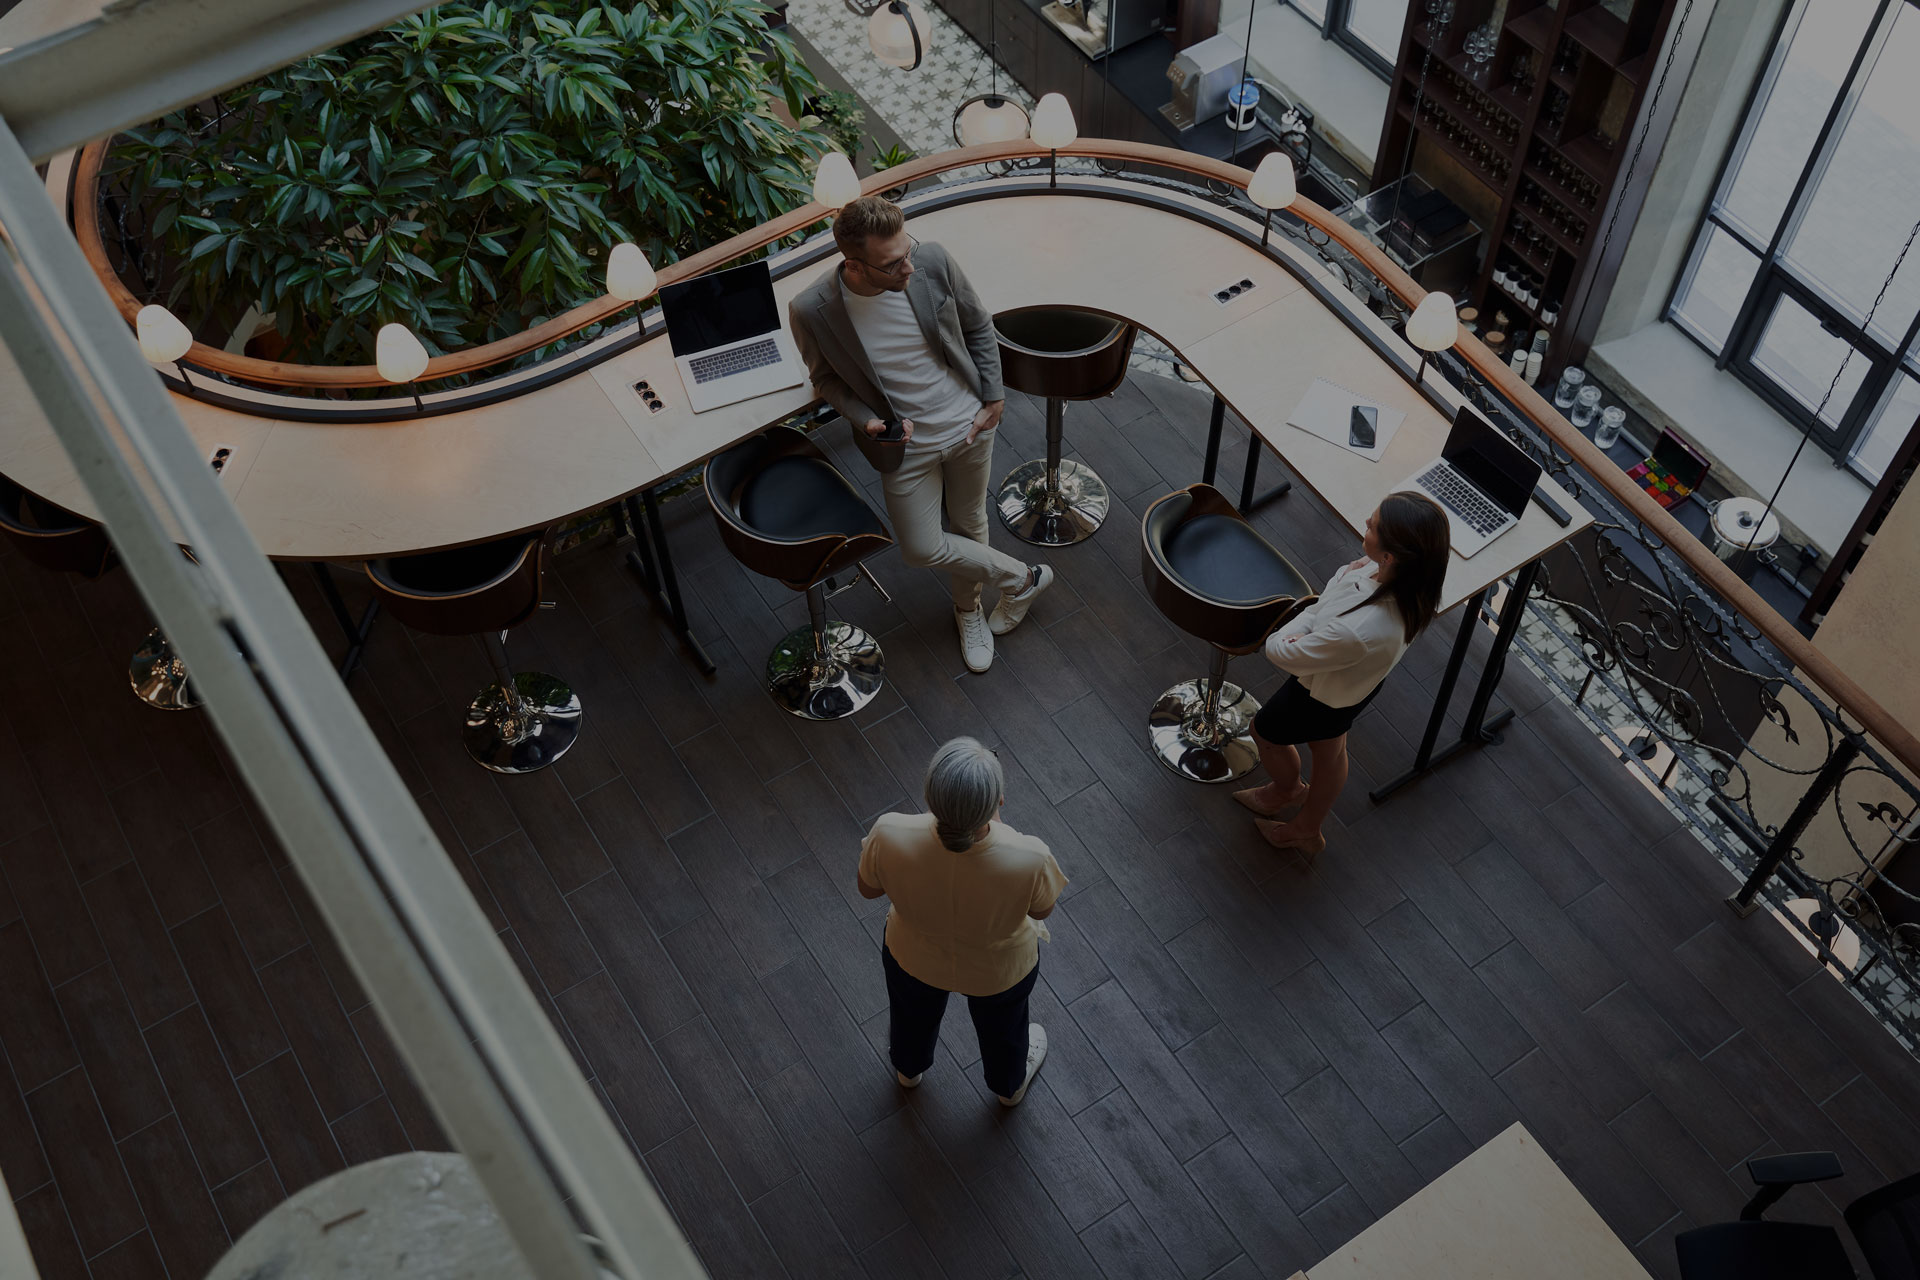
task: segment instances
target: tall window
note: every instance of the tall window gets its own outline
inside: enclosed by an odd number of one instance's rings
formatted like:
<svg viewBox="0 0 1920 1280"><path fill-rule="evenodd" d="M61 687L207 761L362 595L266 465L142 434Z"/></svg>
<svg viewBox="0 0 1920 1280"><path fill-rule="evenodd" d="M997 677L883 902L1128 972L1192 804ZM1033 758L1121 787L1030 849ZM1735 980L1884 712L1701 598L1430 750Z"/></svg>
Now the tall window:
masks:
<svg viewBox="0 0 1920 1280"><path fill-rule="evenodd" d="M1908 256L1868 325L1866 316L1920 211L1920 0L1795 0L1668 309L1670 319L1714 354L1718 365L1736 374L1831 453L1870 480L1877 480L1920 411L1920 245ZM1824 408L1818 407L1845 360L1845 369Z"/></svg>
<svg viewBox="0 0 1920 1280"><path fill-rule="evenodd" d="M1363 63L1383 77L1390 76L1398 54L1410 3L1421 3L1425 0L1279 0L1310 20L1329 39L1337 40Z"/></svg>

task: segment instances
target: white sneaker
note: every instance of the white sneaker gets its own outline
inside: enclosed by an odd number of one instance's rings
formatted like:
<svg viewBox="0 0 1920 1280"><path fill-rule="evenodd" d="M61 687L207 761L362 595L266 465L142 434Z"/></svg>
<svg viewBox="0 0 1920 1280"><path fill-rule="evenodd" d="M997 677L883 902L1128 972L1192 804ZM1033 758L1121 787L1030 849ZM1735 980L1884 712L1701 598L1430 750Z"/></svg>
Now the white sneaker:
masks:
<svg viewBox="0 0 1920 1280"><path fill-rule="evenodd" d="M968 669L975 673L983 673L991 667L994 654L994 640L984 612L977 606L973 610L964 612L956 609L955 618L960 637L963 658Z"/></svg>
<svg viewBox="0 0 1920 1280"><path fill-rule="evenodd" d="M999 1100L1003 1106L1011 1108L1022 1102L1045 1059L1048 1045L1046 1033L1040 1024L1030 1023L1028 1029L1028 1049L1026 1074L1020 1087L1012 1096L1000 1096Z"/></svg>
<svg viewBox="0 0 1920 1280"><path fill-rule="evenodd" d="M918 1087L924 1078L924 1072L910 1077L896 1070L896 1078L901 1087L910 1089Z"/></svg>
<svg viewBox="0 0 1920 1280"><path fill-rule="evenodd" d="M1049 566L1041 565L1037 567L1037 579L1026 589L1016 593L1002 593L987 625L994 635L1004 635L1016 628L1024 619L1033 603L1051 584L1055 575Z"/></svg>

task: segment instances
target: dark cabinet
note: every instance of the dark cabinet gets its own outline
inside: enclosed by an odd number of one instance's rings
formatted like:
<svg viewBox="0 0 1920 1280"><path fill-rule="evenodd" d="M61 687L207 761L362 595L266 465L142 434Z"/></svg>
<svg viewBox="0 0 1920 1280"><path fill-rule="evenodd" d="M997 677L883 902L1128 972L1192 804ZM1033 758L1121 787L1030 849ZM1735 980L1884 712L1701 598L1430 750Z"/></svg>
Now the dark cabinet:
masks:
<svg viewBox="0 0 1920 1280"><path fill-rule="evenodd" d="M990 15L990 0L942 0L942 7L968 35L984 48L990 45L989 19Z"/></svg>
<svg viewBox="0 0 1920 1280"><path fill-rule="evenodd" d="M1037 13L1018 0L999 0L996 22L1001 64L1017 83L1038 97L1035 87L1038 77L1038 53L1041 39L1054 39L1051 30L1042 31L1042 22Z"/></svg>

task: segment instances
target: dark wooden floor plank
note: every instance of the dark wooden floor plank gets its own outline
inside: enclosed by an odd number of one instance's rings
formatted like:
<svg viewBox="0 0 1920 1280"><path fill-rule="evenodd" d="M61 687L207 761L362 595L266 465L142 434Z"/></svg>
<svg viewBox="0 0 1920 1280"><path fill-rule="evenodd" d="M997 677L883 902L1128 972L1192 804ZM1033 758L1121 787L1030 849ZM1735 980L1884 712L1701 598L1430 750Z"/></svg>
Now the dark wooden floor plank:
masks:
<svg viewBox="0 0 1920 1280"><path fill-rule="evenodd" d="M787 1030L780 1032L786 1044L796 1046L790 1058L804 1055L817 1072L850 1124L859 1131L898 1110L901 1101L883 1050L876 1053L859 1026L853 1022L820 969L805 956L771 975L761 984ZM866 954L878 968L878 959L868 950ZM884 1023L884 1013L874 1015Z"/></svg>
<svg viewBox="0 0 1920 1280"><path fill-rule="evenodd" d="M1522 945L1516 942L1495 953L1474 970L1533 1038L1575 1082L1596 1114L1608 1120L1647 1092L1647 1085Z"/></svg>
<svg viewBox="0 0 1920 1280"><path fill-rule="evenodd" d="M1380 1033L1443 1109L1445 1115L1477 1146L1491 1140L1518 1118L1512 1104L1470 1052L1429 1007L1422 1004L1383 1028Z"/></svg>
<svg viewBox="0 0 1920 1280"><path fill-rule="evenodd" d="M53 827L45 826L0 845L0 864L49 982L56 986L99 964L107 955L82 903L81 891ZM131 861L119 865L131 868Z"/></svg>
<svg viewBox="0 0 1920 1280"><path fill-rule="evenodd" d="M969 1189L1017 1261L1022 1275L1034 1279L1092 1275L1094 1263L1077 1235L1049 1198L1043 1184L1021 1164L973 1183Z"/></svg>
<svg viewBox="0 0 1920 1280"><path fill-rule="evenodd" d="M1329 1068L1292 1091L1286 1098L1287 1105L1377 1216L1390 1210L1420 1186L1419 1177L1396 1144L1334 1068Z"/></svg>
<svg viewBox="0 0 1920 1280"><path fill-rule="evenodd" d="M1406 900L1368 926L1370 932L1416 989L1489 1074L1503 1070L1532 1048L1535 1043L1471 969L1459 958L1419 907Z"/></svg>
<svg viewBox="0 0 1920 1280"><path fill-rule="evenodd" d="M797 1175L752 1203L750 1210L775 1253L795 1280L861 1280L865 1274L827 1215L820 1200L804 1176Z"/></svg>
<svg viewBox="0 0 1920 1280"><path fill-rule="evenodd" d="M1723 1168L1730 1168L1764 1146L1768 1135L1656 1012L1640 988L1622 987L1587 1011L1586 1018L1599 1029L1607 1044L1633 1066L1639 1076Z"/></svg>
<svg viewBox="0 0 1920 1280"><path fill-rule="evenodd" d="M1099 1265L1101 1274L1111 1280L1159 1280L1177 1273L1176 1266L1134 1206L1128 1201L1082 1232L1081 1239Z"/></svg>
<svg viewBox="0 0 1920 1280"><path fill-rule="evenodd" d="M350 1166L415 1149L402 1127L390 1102L383 1094L332 1123L334 1136Z"/></svg>
<svg viewBox="0 0 1920 1280"><path fill-rule="evenodd" d="M711 1274L753 1280L760 1277L780 1277L786 1274L747 1205L741 1201L698 1127L689 1127L648 1154L647 1166L682 1228Z"/></svg>
<svg viewBox="0 0 1920 1280"><path fill-rule="evenodd" d="M289 1194L346 1166L343 1157L296 1056L289 1051L238 1077L236 1081L265 1142L274 1166Z"/></svg>
<svg viewBox="0 0 1920 1280"><path fill-rule="evenodd" d="M1107 982L1075 1003L1068 1009L1081 1029L1100 1049L1111 1070L1137 1102L1145 1100L1144 1113L1175 1158L1184 1162L1224 1135L1228 1127L1161 1038L1155 1034L1119 982Z"/></svg>
<svg viewBox="0 0 1920 1280"><path fill-rule="evenodd" d="M1204 920L1167 944L1168 950L1277 1091L1285 1093L1327 1065L1324 1056L1212 922Z"/></svg>
<svg viewBox="0 0 1920 1280"><path fill-rule="evenodd" d="M1566 908L1567 917L1629 977L1634 987L1685 1040L1694 1053L1704 1055L1738 1031L1739 1024L1682 965L1676 964L1670 947L1657 940L1644 917L1635 913L1610 883L1598 887Z"/></svg>
<svg viewBox="0 0 1920 1280"><path fill-rule="evenodd" d="M75 1237L72 1223L57 1186L51 1181L28 1193L15 1192L13 1206L41 1280L89 1280L90 1274Z"/></svg>
<svg viewBox="0 0 1920 1280"><path fill-rule="evenodd" d="M601 1083L633 1140L645 1153L692 1125L693 1118L673 1081L624 1004L610 978L603 974L588 979L555 999L597 1080Z"/></svg>
<svg viewBox="0 0 1920 1280"><path fill-rule="evenodd" d="M178 1121L170 1115L122 1141L121 1152L155 1244L171 1275L203 1276L227 1249L223 1225Z"/></svg>
<svg viewBox="0 0 1920 1280"><path fill-rule="evenodd" d="M1289 1011L1391 1139L1396 1142L1412 1134L1437 1115L1440 1110L1354 1003L1346 997L1325 967L1315 963L1279 985L1275 990Z"/></svg>
<svg viewBox="0 0 1920 1280"><path fill-rule="evenodd" d="M1242 1251L1232 1234L1124 1090L1116 1090L1075 1117L1078 1126L1183 1275L1193 1280L1210 1275Z"/></svg>
<svg viewBox="0 0 1920 1280"><path fill-rule="evenodd" d="M1278 922L1270 903L1256 892L1254 884L1205 823L1196 823L1157 845L1154 854L1187 883L1209 918L1210 923L1230 940L1264 985L1276 983L1312 961L1313 953L1307 943Z"/></svg>
<svg viewBox="0 0 1920 1280"><path fill-rule="evenodd" d="M755 784L745 758L728 731L716 726L680 743L675 750L754 870L759 876L769 876L803 854L803 849L784 812L764 787Z"/></svg>
<svg viewBox="0 0 1920 1280"><path fill-rule="evenodd" d="M626 779L618 779L579 799L577 805L656 934L666 934L707 911L706 902L645 811L632 785Z"/></svg>
<svg viewBox="0 0 1920 1280"><path fill-rule="evenodd" d="M1306 1268L1322 1256L1315 1240L1233 1137L1229 1136L1187 1162L1186 1170L1256 1264L1251 1274L1287 1277Z"/></svg>
<svg viewBox="0 0 1920 1280"><path fill-rule="evenodd" d="M642 912L618 874L608 873L567 895L567 902L608 973L649 1036L658 1038L699 1014L699 1006L657 939L648 929L634 927Z"/></svg>
<svg viewBox="0 0 1920 1280"><path fill-rule="evenodd" d="M119 1140L165 1116L172 1108L111 966L103 964L57 989L57 995L69 1029L112 1134Z"/></svg>
<svg viewBox="0 0 1920 1280"><path fill-rule="evenodd" d="M1240 1147L1256 1162L1270 1183L1296 1212L1317 1203L1343 1183L1344 1175L1288 1109L1275 1087L1263 1076L1227 1028L1217 1026L1180 1051L1179 1060L1229 1125Z"/></svg>
<svg viewBox="0 0 1920 1280"><path fill-rule="evenodd" d="M1010 1138L1070 1226L1079 1232L1109 1213L1125 1199L1122 1192L1049 1087L1045 1069L1017 1108L988 1107L988 1113Z"/></svg>
<svg viewBox="0 0 1920 1280"><path fill-rule="evenodd" d="M315 1068L311 1076L315 1094L327 1119L335 1120L369 1102L382 1092L378 1079L356 1041L316 955L312 948L302 948L261 969L260 978L297 1055Z"/></svg>
<svg viewBox="0 0 1920 1280"><path fill-rule="evenodd" d="M1756 971L1751 955L1718 921L1678 948L1675 954L1684 965L1742 1025L1748 1033L1758 1038L1768 1051L1816 1101L1825 1100L1849 1081L1859 1070L1786 995L1786 989Z"/></svg>
<svg viewBox="0 0 1920 1280"><path fill-rule="evenodd" d="M35 948L24 923L17 921L0 929L0 1007L7 1009L7 1016L0 1019L0 1044L5 1046L21 1090L30 1091L77 1065L78 1058L50 986L36 958Z"/></svg>
<svg viewBox="0 0 1920 1280"><path fill-rule="evenodd" d="M1127 902L1157 939L1165 940L1179 934L1204 916L1204 912L1184 882L1156 857L1153 848L1104 785L1094 785L1059 806L1059 812L1073 826Z"/></svg>
<svg viewBox="0 0 1920 1280"><path fill-rule="evenodd" d="M601 963L535 848L524 833L517 833L480 852L475 860L539 975L550 991L564 991L600 969Z"/></svg>
<svg viewBox="0 0 1920 1280"><path fill-rule="evenodd" d="M230 1069L237 1075L257 1066L288 1048L288 1043L224 908L214 908L173 928L173 940Z"/></svg>
<svg viewBox="0 0 1920 1280"><path fill-rule="evenodd" d="M1579 1009L1587 1008L1625 980L1619 969L1577 930L1548 894L1499 843L1491 844L1459 864L1459 872Z"/></svg>
<svg viewBox="0 0 1920 1280"><path fill-rule="evenodd" d="M50 1136L45 1151L57 1184L82 1190L71 1206L73 1228L84 1252L92 1256L145 1226L145 1219L84 1071L72 1070L26 1094L26 1102L39 1133Z"/></svg>
<svg viewBox="0 0 1920 1280"><path fill-rule="evenodd" d="M0 1176L15 1197L48 1181L51 1177L39 1139L11 1070L4 1061L0 1059Z"/></svg>
<svg viewBox="0 0 1920 1280"><path fill-rule="evenodd" d="M669 839L669 844L730 938L752 974L757 978L774 971L805 952L800 939L730 833L717 817L708 817L689 826Z"/></svg>
<svg viewBox="0 0 1920 1280"><path fill-rule="evenodd" d="M656 1042L657 1052L743 1199L755 1200L798 1172L786 1146L705 1018L693 1020Z"/></svg>
<svg viewBox="0 0 1920 1280"><path fill-rule="evenodd" d="M386 1097L414 1149L432 1151L451 1150L452 1146L411 1073L404 1065L397 1050L374 1010L369 1006L355 1012L350 1018L358 1038L381 1081Z"/></svg>
<svg viewBox="0 0 1920 1280"><path fill-rule="evenodd" d="M911 1113L902 1110L870 1127L860 1135L863 1145L905 1208L910 1220L953 1280L1001 1280L1017 1273L1017 1264L993 1227Z"/></svg>
<svg viewBox="0 0 1920 1280"><path fill-rule="evenodd" d="M1166 1046L1175 1050L1217 1022L1218 1017L1167 951L1154 937L1141 915L1114 885L1102 885L1081 894L1065 909Z"/></svg>
<svg viewBox="0 0 1920 1280"><path fill-rule="evenodd" d="M795 1064L760 1084L756 1090L807 1177L820 1192L829 1214L856 1254L905 1224L906 1212L887 1181L807 1063Z"/></svg>

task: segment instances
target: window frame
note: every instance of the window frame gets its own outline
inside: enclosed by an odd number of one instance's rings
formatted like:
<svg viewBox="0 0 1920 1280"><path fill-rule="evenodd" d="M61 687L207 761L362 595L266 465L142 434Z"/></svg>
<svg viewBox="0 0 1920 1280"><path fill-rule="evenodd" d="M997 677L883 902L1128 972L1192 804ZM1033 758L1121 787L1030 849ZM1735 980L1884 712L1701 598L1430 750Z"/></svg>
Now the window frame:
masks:
<svg viewBox="0 0 1920 1280"><path fill-rule="evenodd" d="M1717 368L1731 373L1841 465L1861 474L1853 459L1903 370L1920 379L1920 309L1909 320L1897 347L1875 337L1818 281L1790 262L1786 250L1802 223L1898 19L1920 22L1920 0L1880 0L1785 204L1771 229L1752 228L1726 205L1799 28L1815 0L1797 0L1781 14L1768 63L1749 91L1739 132L1723 159L1709 206L1696 228L1686 260L1669 295L1662 317L1713 357ZM1839 426L1829 426L1785 386L1753 361L1767 324L1783 296L1803 307L1825 330L1847 344L1869 365L1853 400L1839 413ZM1759 262L1724 343L1717 347L1683 310L1714 228L1758 256Z"/></svg>
<svg viewBox="0 0 1920 1280"><path fill-rule="evenodd" d="M1340 45L1342 50L1383 80L1392 81L1398 50L1391 55L1384 57L1351 29L1350 20L1353 8L1360 0L1322 0L1326 10L1324 18L1307 13L1296 0L1277 0L1278 4L1292 9L1303 19L1319 29L1322 39ZM1407 0L1401 27L1401 42L1403 46L1407 19L1416 4L1423 0Z"/></svg>

